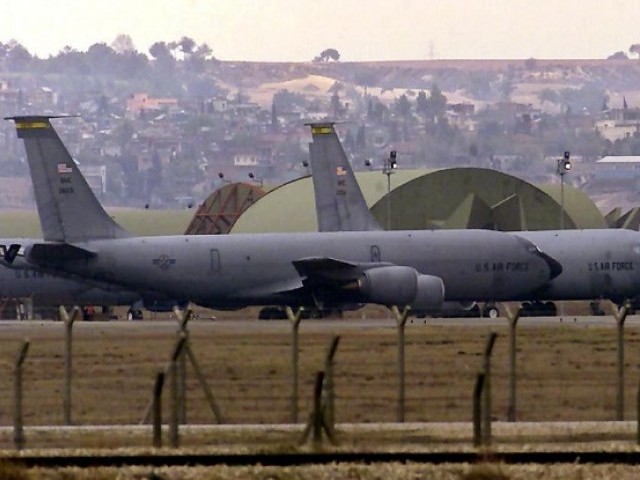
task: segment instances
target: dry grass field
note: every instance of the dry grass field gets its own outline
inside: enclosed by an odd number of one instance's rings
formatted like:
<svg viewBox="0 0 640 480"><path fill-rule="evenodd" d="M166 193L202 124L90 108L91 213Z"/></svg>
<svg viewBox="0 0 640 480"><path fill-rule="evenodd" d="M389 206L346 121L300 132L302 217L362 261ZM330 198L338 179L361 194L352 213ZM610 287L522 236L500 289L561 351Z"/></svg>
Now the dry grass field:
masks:
<svg viewBox="0 0 640 480"><path fill-rule="evenodd" d="M433 449L449 447L471 449L468 425L456 424L449 430L434 422L470 422L471 415L471 393L476 374L480 368L485 340L490 330L498 333L493 362L493 416L497 421L507 418L507 322L489 325L484 319L449 325L420 320L406 325L406 422L433 422L434 429L410 430L339 432L340 449ZM300 428L292 433L254 430L217 433L181 430L182 446L196 448L284 451L296 449L302 425L309 411L315 372L322 368L325 352L333 335L341 335L335 365L336 422L394 422L396 415L396 328L393 320L354 319L347 321L303 320L300 330ZM613 318L598 326L581 319L568 318L537 326L534 320L523 321L518 330L518 419L522 421L602 421L615 419L615 331ZM243 321L241 313L232 318L209 319L205 313L190 323L190 343L228 424L288 423L290 419L291 342L289 321ZM105 425L137 424L143 415L151 395L155 374L166 365L176 335L175 319L158 318L137 322L77 322L74 327L73 424L78 425ZM4 478L119 478L278 479L319 478L458 478L634 478L634 468L610 466L443 466L386 464L294 467L280 470L272 467L223 467L204 469L104 469L88 471L70 469L17 471ZM13 361L24 338L31 344L24 366L24 426L63 425L64 326L57 322L0 322L0 400L0 426L12 426ZM152 444L148 430L117 434L115 429L72 435L56 432L27 432L26 448L147 448ZM626 330L626 419L635 419L640 340L637 322L631 321ZM554 442L586 442L599 449L605 442L621 442L633 446L634 430L603 427L602 434L568 430L554 439L536 439ZM192 370L188 369L188 424L215 424ZM497 426L495 448L515 439L526 443L532 439L516 438L509 428ZM0 433L0 449L12 450L11 428Z"/></svg>
<svg viewBox="0 0 640 480"><path fill-rule="evenodd" d="M1 478L9 480L140 480L146 479L161 480L360 480L395 480L418 479L441 480L521 480L529 479L570 480L602 479L631 480L636 479L638 474L636 467L613 465L531 465L518 466L497 464L461 465L450 465L383 463L385 464L340 464L285 467L253 466L234 467L230 466L173 468L167 467L92 468L84 470L73 468L65 468L54 470L38 468L30 470L12 466L0 466L0 475L5 474Z"/></svg>
<svg viewBox="0 0 640 480"><path fill-rule="evenodd" d="M532 319L518 327L518 421L593 421L614 419L616 358L614 321L595 326L567 320L537 327ZM285 423L290 422L291 340L289 321L212 320L204 318L190 322L191 346L228 424ZM74 327L73 392L73 424L134 424L140 421L148 403L156 373L165 367L175 340L176 321L124 322L77 322ZM506 324L492 326L480 320L454 325L433 325L421 320L406 324L406 422L444 422L469 421L471 417L471 394L476 374L480 370L485 340L490 330L498 333L493 362L493 415L496 420L506 420L508 373ZM333 335L341 335L335 363L336 422L395 422L397 399L396 332L394 320L376 323L356 319L348 321L303 321L300 328L300 422L309 411L315 372L322 369L325 352ZM0 397L0 425L12 426L12 364L23 339L28 338L31 344L24 366L24 425L59 425L63 423L64 326L59 322L0 322L0 387L5 394ZM635 418L640 332L632 324L626 328L626 419ZM188 423L211 423L215 421L191 369L188 373Z"/></svg>
<svg viewBox="0 0 640 480"><path fill-rule="evenodd" d="M145 235L182 234L193 217L196 209L176 210L169 210L134 208L116 208L107 209L109 214L126 229L136 234ZM0 209L0 237L42 237L36 207L28 209Z"/></svg>

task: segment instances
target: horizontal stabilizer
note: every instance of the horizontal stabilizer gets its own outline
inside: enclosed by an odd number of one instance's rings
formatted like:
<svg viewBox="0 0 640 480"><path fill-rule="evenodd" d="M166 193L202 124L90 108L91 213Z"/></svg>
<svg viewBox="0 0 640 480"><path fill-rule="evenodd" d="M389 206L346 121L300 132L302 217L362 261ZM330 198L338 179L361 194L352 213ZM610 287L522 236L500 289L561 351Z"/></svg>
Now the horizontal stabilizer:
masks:
<svg viewBox="0 0 640 480"><path fill-rule="evenodd" d="M25 249L25 257L28 262L33 265L46 266L53 266L70 262L86 261L96 256L96 253L76 246L65 243L37 243L29 246Z"/></svg>
<svg viewBox="0 0 640 480"><path fill-rule="evenodd" d="M6 265L11 265L14 261L20 250L21 245L17 244L12 244L8 246L4 245L0 245L0 255L2 256L3 264Z"/></svg>

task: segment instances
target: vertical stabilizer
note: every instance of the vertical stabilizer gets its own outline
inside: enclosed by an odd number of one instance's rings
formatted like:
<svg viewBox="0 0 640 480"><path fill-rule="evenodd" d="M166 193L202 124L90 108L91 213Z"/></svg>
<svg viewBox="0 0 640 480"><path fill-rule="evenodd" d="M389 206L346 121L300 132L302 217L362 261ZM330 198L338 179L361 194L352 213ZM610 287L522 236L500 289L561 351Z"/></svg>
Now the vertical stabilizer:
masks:
<svg viewBox="0 0 640 480"><path fill-rule="evenodd" d="M44 240L70 243L98 239L119 238L129 236L105 211L95 196L69 153L51 124L49 116L18 116L5 118L15 122L18 137L24 140Z"/></svg>
<svg viewBox="0 0 640 480"><path fill-rule="evenodd" d="M334 123L325 122L323 123L310 123L313 140L309 147L315 197L318 226L319 231L355 231L382 230L380 225L370 212L335 130Z"/></svg>

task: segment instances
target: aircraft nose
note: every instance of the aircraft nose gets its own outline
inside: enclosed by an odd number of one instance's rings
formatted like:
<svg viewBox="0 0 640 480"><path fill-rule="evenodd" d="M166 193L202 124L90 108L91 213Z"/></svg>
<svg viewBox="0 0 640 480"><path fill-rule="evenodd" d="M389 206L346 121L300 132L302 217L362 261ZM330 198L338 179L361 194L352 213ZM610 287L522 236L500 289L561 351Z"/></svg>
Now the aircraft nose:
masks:
<svg viewBox="0 0 640 480"><path fill-rule="evenodd" d="M557 277L562 273L563 269L562 265L554 258L538 249L536 253L538 256L545 260L550 270L550 280L551 280Z"/></svg>
<svg viewBox="0 0 640 480"><path fill-rule="evenodd" d="M518 235L515 235L516 239L518 240L527 248L528 252L544 260L549 268L550 276L549 280L552 280L557 277L562 273L563 269L562 265L557 260L541 250L539 247L530 241Z"/></svg>

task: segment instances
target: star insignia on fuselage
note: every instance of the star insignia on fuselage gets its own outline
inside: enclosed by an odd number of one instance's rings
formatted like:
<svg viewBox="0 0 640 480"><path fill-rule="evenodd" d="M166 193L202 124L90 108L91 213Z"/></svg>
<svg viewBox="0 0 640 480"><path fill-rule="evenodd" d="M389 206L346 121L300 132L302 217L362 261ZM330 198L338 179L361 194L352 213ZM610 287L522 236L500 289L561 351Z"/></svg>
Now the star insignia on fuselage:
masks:
<svg viewBox="0 0 640 480"><path fill-rule="evenodd" d="M161 255L157 258L153 259L153 265L158 266L160 269L165 270L169 269L171 266L175 265L176 261L175 259L171 258L168 255L164 254L162 255Z"/></svg>

